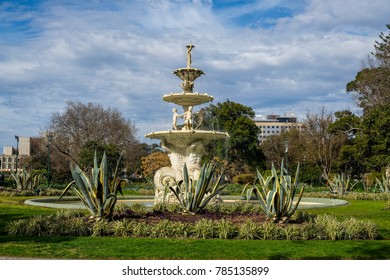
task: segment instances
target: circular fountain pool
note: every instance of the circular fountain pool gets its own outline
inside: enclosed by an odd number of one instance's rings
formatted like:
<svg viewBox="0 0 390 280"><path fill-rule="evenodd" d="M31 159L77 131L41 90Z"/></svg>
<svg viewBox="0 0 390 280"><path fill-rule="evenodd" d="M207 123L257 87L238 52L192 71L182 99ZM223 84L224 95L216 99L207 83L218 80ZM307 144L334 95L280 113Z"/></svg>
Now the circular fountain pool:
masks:
<svg viewBox="0 0 390 280"><path fill-rule="evenodd" d="M85 209L85 207L81 200L77 197L65 197L58 201L58 197L50 197L48 198L39 198L27 200L25 202L26 205L63 209ZM297 209L307 209L320 208L340 206L348 204L348 202L343 200L338 199L316 198L307 198L303 197ZM127 196L118 198L118 203L124 203L128 205L135 203L142 203L148 207L152 207L154 204L154 196ZM247 201L238 196L222 196L223 203L244 203ZM256 203L256 201L251 201L251 203Z"/></svg>

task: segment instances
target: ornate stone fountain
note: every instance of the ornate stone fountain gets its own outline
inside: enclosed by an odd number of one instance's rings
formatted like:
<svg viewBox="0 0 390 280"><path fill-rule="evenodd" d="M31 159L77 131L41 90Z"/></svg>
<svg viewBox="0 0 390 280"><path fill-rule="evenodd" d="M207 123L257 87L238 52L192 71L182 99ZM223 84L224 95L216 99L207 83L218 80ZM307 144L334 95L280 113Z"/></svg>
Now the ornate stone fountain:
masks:
<svg viewBox="0 0 390 280"><path fill-rule="evenodd" d="M168 153L172 167L162 167L156 173L154 178L155 192L155 203L163 202L165 193L165 201L176 201L175 196L170 192L168 187L176 182L182 181L182 170L185 163L187 167L191 178L198 178L200 169L202 157L207 154L205 146L213 141L221 139L225 139L229 137L228 133L223 132L203 130L198 129L203 125L201 120L194 124L194 115L198 115L198 119L202 119L202 112L194 113L194 106L203 104L212 101L214 98L206 93L193 92L194 82L197 78L205 73L201 70L191 67L191 52L194 47L193 45L187 45L187 67L176 69L173 73L183 81L180 85L183 91L178 93L173 92L168 94L163 95L162 99L167 102L173 103L179 105L183 108L183 113L179 114L176 108L173 108L172 127L166 131L152 132L144 136L153 139L160 139L162 148ZM178 125L177 120L183 118L183 125Z"/></svg>

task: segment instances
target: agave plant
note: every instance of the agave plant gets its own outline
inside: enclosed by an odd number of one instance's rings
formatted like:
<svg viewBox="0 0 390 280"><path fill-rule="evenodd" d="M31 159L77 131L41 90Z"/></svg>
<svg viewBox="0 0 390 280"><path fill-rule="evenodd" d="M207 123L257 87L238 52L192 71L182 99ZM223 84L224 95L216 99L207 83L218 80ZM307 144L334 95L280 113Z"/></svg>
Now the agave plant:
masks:
<svg viewBox="0 0 390 280"><path fill-rule="evenodd" d="M191 179L188 174L188 170L186 164L184 164L183 171L183 180L174 186L170 186L170 190L174 193L180 204L184 213L188 213L195 214L201 210L216 196L226 187L226 184L220 185L222 174L215 180L214 176L215 170L215 166L210 163L205 163L202 167L198 179Z"/></svg>
<svg viewBox="0 0 390 280"><path fill-rule="evenodd" d="M279 176L273 164L272 165L271 176L269 176L265 179L257 169L257 177L255 182L252 186L248 185L245 187L244 191L246 191L247 201L254 194L258 200L267 217L275 222L279 222L282 223L288 220L295 212L301 200L304 189L304 185L302 186L298 195L297 201L293 203L294 198L297 193L298 187L299 165L298 165L295 176L294 182L293 183L289 174L285 174L285 170L283 167L283 160L282 162Z"/></svg>
<svg viewBox="0 0 390 280"><path fill-rule="evenodd" d="M381 192L385 193L389 193L390 191L389 184L390 186L389 178L382 174L382 181L380 181L377 177L376 179L376 183L378 184L376 184L379 188Z"/></svg>
<svg viewBox="0 0 390 280"><path fill-rule="evenodd" d="M21 171L11 173L11 174L15 181L18 189L21 190L33 190L37 188L42 180L43 176L43 172L39 170L34 170L30 172L24 169L20 170Z"/></svg>
<svg viewBox="0 0 390 280"><path fill-rule="evenodd" d="M343 174L336 174L333 179L334 180L329 180L331 179L327 178L328 185L327 183L328 188L332 194L345 194L352 190L353 188L357 183L357 181L353 182L351 182L350 177Z"/></svg>
<svg viewBox="0 0 390 280"><path fill-rule="evenodd" d="M120 192L123 196L121 185L124 182L128 183L127 179L121 179L117 178L117 173L119 168L120 158L118 161L114 175L112 180L109 179L109 173L106 154L104 152L100 167L98 165L96 152L95 150L94 161L94 166L92 170L92 176L90 179L83 170L77 165L71 166L71 172L74 180L64 190L59 199L61 199L67 192L71 188L73 188L75 192L80 198L91 213L94 219L111 218L113 213L114 207L117 201L117 193Z"/></svg>

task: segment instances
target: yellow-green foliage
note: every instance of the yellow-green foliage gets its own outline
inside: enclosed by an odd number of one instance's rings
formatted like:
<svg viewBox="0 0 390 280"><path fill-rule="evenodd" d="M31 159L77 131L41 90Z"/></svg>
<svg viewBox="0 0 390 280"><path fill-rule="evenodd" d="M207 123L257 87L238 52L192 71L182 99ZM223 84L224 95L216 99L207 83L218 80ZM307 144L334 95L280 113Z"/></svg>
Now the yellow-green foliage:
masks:
<svg viewBox="0 0 390 280"><path fill-rule="evenodd" d="M141 158L143 175L146 177L152 177L157 170L162 167L169 166L171 165L169 158L165 153L161 152L156 152L144 157Z"/></svg>
<svg viewBox="0 0 390 280"><path fill-rule="evenodd" d="M232 182L233 180L233 183L243 184L252 183L255 181L256 177L254 174L241 174L234 176Z"/></svg>

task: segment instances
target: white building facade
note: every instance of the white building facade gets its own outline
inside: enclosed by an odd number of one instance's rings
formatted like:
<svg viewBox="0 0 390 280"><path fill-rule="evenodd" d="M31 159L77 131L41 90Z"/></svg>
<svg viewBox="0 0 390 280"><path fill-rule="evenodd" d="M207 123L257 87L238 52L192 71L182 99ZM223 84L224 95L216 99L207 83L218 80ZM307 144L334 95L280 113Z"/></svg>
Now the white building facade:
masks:
<svg viewBox="0 0 390 280"><path fill-rule="evenodd" d="M20 167L20 158L26 157L31 155L31 137L19 137L18 147L6 146L3 147L3 153L0 157L0 172L5 172L16 171L16 167L17 157L18 155L18 170Z"/></svg>
<svg viewBox="0 0 390 280"><path fill-rule="evenodd" d="M296 117L294 113L284 113L283 116L277 115L268 115L264 116L260 115L257 115L254 120L256 125L260 128L259 139L260 144L263 143L266 138L272 135L277 135L283 132L292 128L298 129L300 131L303 129L303 124L298 122Z"/></svg>

